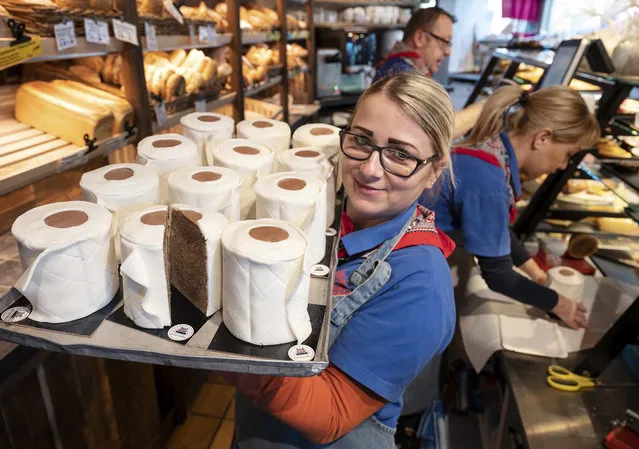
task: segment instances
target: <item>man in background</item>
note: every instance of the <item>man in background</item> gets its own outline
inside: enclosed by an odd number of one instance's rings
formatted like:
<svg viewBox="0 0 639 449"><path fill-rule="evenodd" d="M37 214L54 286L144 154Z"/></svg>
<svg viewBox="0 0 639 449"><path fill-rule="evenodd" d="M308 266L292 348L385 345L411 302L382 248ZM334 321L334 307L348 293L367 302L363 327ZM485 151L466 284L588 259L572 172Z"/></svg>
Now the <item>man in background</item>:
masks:
<svg viewBox="0 0 639 449"><path fill-rule="evenodd" d="M438 7L417 10L411 18L405 28L403 40L396 43L385 60L378 67L374 81L391 75L408 71L415 71L426 76L432 76L437 72L443 60L451 54L453 34L453 25L456 21L455 17L443 9ZM476 103L460 111L456 111L453 138L456 139L463 136L473 127L481 112L484 103Z"/></svg>

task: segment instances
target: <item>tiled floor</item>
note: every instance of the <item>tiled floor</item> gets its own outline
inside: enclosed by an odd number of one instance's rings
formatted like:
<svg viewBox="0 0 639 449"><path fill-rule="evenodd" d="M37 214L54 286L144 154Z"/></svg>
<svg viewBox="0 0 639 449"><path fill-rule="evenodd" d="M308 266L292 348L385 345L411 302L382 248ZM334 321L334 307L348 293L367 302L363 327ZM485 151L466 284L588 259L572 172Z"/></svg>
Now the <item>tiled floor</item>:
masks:
<svg viewBox="0 0 639 449"><path fill-rule="evenodd" d="M0 235L0 296L7 292L20 276L22 272L19 259L17 245L16 241L10 233Z"/></svg>
<svg viewBox="0 0 639 449"><path fill-rule="evenodd" d="M187 420L175 430L167 447L169 449L229 449L233 437L234 419L234 387L230 386L219 376L212 375L203 387L190 410Z"/></svg>

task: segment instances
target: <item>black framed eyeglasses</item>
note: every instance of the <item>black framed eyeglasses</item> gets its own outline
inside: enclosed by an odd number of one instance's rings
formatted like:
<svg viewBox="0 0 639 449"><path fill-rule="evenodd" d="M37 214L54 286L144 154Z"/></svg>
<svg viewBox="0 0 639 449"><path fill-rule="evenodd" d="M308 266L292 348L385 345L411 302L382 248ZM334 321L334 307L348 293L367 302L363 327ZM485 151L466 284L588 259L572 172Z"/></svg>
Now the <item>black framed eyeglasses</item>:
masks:
<svg viewBox="0 0 639 449"><path fill-rule="evenodd" d="M446 39L430 31L425 31L426 33L438 41L444 50L448 50L452 48L452 41Z"/></svg>
<svg viewBox="0 0 639 449"><path fill-rule="evenodd" d="M381 147L374 144L369 137L351 132L347 130L341 130L339 134L341 151L348 158L359 161L364 161L369 159L374 152L380 152L380 164L385 171L399 177L407 178L413 175L420 166L439 160L439 156L435 155L423 160L412 155L401 149L389 147Z"/></svg>

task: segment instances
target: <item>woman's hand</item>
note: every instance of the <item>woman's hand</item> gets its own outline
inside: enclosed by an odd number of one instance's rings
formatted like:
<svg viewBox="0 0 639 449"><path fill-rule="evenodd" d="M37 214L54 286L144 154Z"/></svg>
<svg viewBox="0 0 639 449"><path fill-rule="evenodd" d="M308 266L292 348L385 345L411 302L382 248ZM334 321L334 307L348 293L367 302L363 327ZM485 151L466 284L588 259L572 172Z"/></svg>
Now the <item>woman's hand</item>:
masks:
<svg viewBox="0 0 639 449"><path fill-rule="evenodd" d="M558 295L558 303L552 310L552 312L571 328L577 330L581 328L586 328L588 325L588 321L586 317L587 309L582 303L578 303L562 295Z"/></svg>
<svg viewBox="0 0 639 449"><path fill-rule="evenodd" d="M523 264L519 268L523 271L535 282L541 285L546 286L548 281L548 276L546 272L540 268L534 259L530 258Z"/></svg>

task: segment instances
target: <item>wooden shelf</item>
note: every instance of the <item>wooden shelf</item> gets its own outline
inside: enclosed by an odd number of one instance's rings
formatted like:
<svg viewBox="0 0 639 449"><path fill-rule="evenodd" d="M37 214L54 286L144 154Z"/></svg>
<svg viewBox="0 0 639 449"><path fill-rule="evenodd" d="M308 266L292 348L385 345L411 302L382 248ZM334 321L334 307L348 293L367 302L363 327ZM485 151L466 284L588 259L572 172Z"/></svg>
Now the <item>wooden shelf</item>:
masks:
<svg viewBox="0 0 639 449"><path fill-rule="evenodd" d="M355 7L360 6L364 7L371 6L387 6L410 7L417 7L419 3L412 1L351 1L329 0L314 0L313 3L320 6L330 6Z"/></svg>
<svg viewBox="0 0 639 449"><path fill-rule="evenodd" d="M278 76L268 80L263 84L259 86L250 88L245 90L245 97L252 97L268 89L281 84L282 80L282 76Z"/></svg>
<svg viewBox="0 0 639 449"><path fill-rule="evenodd" d="M304 67L306 68L298 68L291 70L288 71L288 79L293 78L302 74L304 74L308 73L308 67Z"/></svg>
<svg viewBox="0 0 639 449"><path fill-rule="evenodd" d="M250 45L260 43L278 42L281 38L281 33L278 31L274 32L242 32L242 45Z"/></svg>
<svg viewBox="0 0 639 449"><path fill-rule="evenodd" d="M287 39L288 41L292 41L307 40L310 36L310 32L307 30L304 30L300 31L289 31L287 34Z"/></svg>
<svg viewBox="0 0 639 449"><path fill-rule="evenodd" d="M158 51L170 51L180 49L188 49L195 48L199 49L214 48L229 45L233 36L229 33L217 34L217 38L215 42L201 42L196 35L194 40L188 35L158 35L156 38L158 46ZM146 38L142 36L142 45L143 51L152 51L147 48Z"/></svg>
<svg viewBox="0 0 639 449"><path fill-rule="evenodd" d="M156 134L163 130L173 127L179 124L182 117L191 113L196 112L194 107L192 107L168 116L167 119L161 127L158 127L156 123L153 124L153 133ZM207 111L212 111L231 103L234 101L237 94L234 91L220 96L220 97L215 100L207 101L206 108Z"/></svg>
<svg viewBox="0 0 639 449"><path fill-rule="evenodd" d="M112 53L121 52L123 48L123 43L113 38L110 39L110 44L106 45L91 43L87 42L84 37L77 37L77 46L63 51L58 51L55 38L49 37L41 37L41 54L36 57L24 61L27 63L49 61L94 56L103 56ZM13 38L0 38L0 48L5 48L10 46L13 41Z"/></svg>
<svg viewBox="0 0 639 449"><path fill-rule="evenodd" d="M124 133L112 137L96 143L95 148L89 152L87 147L78 146L13 120L3 120L0 124L0 131L4 134L0 139L2 143L0 150L4 155L0 157L0 196L47 177L67 170L83 164L94 158L106 156L112 152L127 145L135 140L135 134L129 137Z"/></svg>
<svg viewBox="0 0 639 449"><path fill-rule="evenodd" d="M405 27L405 24L375 24L361 23L339 22L328 23L326 22L322 22L315 24L315 28L341 29L347 30L354 29L400 29Z"/></svg>

